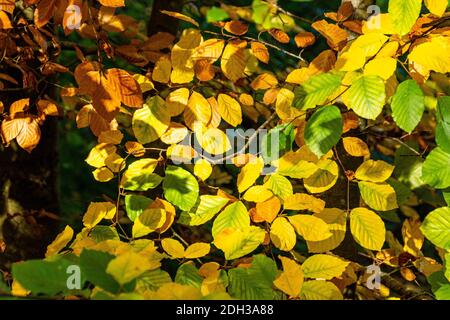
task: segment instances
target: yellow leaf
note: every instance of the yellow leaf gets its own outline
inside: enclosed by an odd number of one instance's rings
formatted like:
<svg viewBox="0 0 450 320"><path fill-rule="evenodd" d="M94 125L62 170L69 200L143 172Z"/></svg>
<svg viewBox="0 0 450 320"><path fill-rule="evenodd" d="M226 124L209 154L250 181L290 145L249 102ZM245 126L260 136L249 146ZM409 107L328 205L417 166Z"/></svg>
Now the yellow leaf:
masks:
<svg viewBox="0 0 450 320"><path fill-rule="evenodd" d="M165 132L168 128L170 123L170 114L169 114L164 100L158 96L154 96L149 98L148 98L143 108L136 111L133 116L132 123L133 131L139 143L144 144L158 140Z"/></svg>
<svg viewBox="0 0 450 320"><path fill-rule="evenodd" d="M66 247L68 243L72 240L74 233L73 229L69 226L66 226L64 230L59 234L57 236L53 242L49 245L48 245L45 257L49 257L58 254L62 249Z"/></svg>
<svg viewBox="0 0 450 320"><path fill-rule="evenodd" d="M231 149L231 145L230 141L227 136L224 132L217 128L208 128L204 129L200 128L195 131L195 135L197 140L202 148L208 153L212 155L216 155L225 153Z"/></svg>
<svg viewBox="0 0 450 320"><path fill-rule="evenodd" d="M197 125L202 125L200 124L206 125L210 122L212 113L210 104L199 92L193 91L188 101L187 106L184 111L184 119L186 124L191 130L195 129Z"/></svg>
<svg viewBox="0 0 450 320"><path fill-rule="evenodd" d="M172 257L170 258L179 259L184 258L185 254L185 249L183 245L177 240L169 238L164 238L161 242L162 247L166 253L167 253Z"/></svg>
<svg viewBox="0 0 450 320"><path fill-rule="evenodd" d="M129 251L125 253L120 255L114 259L110 261L107 267L106 272L114 277L115 280L121 285L126 284L133 280L145 272L151 269L151 265L145 257L139 254L132 251Z"/></svg>
<svg viewBox="0 0 450 320"><path fill-rule="evenodd" d="M397 33L393 25L390 13L380 13L382 14L372 15L367 21L363 21L362 33L369 34L373 33L377 34L381 33L382 34L395 34Z"/></svg>
<svg viewBox="0 0 450 320"><path fill-rule="evenodd" d="M109 170L110 170L114 173L115 173L119 172L125 168L126 164L125 160L117 154L115 153L114 153L110 155L105 159L105 164Z"/></svg>
<svg viewBox="0 0 450 320"><path fill-rule="evenodd" d="M101 143L97 145L90 151L88 158L87 157L86 161L89 165L96 168L100 168L105 166L105 161L107 157L111 154L115 153L117 149L114 145L103 143Z"/></svg>
<svg viewBox="0 0 450 320"><path fill-rule="evenodd" d="M425 4L429 11L433 14L439 17L441 17L445 12L448 5L448 0L425 0Z"/></svg>
<svg viewBox="0 0 450 320"><path fill-rule="evenodd" d="M398 208L397 197L395 191L392 186L387 183L375 183L367 181L360 181L358 184L360 190L361 196L365 203L370 207L375 210L382 211L387 211L392 210Z"/></svg>
<svg viewBox="0 0 450 320"><path fill-rule="evenodd" d="M355 48L359 48L364 51L363 56L366 57L371 57L377 54L382 47L385 42L390 38L380 33L369 33L371 34L362 35L352 42L351 49Z"/></svg>
<svg viewBox="0 0 450 320"><path fill-rule="evenodd" d="M376 75L380 77L385 80L389 79L395 72L397 67L397 63L396 59L389 57L383 57L379 58L376 58L368 62L364 69L364 75Z"/></svg>
<svg viewBox="0 0 450 320"><path fill-rule="evenodd" d="M302 267L305 277L310 278L330 280L330 279L341 276L344 271L349 264L349 262L334 256L322 254L317 254L310 257L303 262Z"/></svg>
<svg viewBox="0 0 450 320"><path fill-rule="evenodd" d="M242 123L242 112L240 104L233 98L228 95L224 94L219 94L217 101L218 103L218 110L220 114L224 121L235 127Z"/></svg>
<svg viewBox="0 0 450 320"><path fill-rule="evenodd" d="M422 43L418 45L413 49L409 55L409 62L419 66L418 68L415 65L416 71L420 71L420 74L425 75L430 71L435 71L441 73L445 73L450 72L450 64L447 62L450 61L450 37L438 36L437 37L433 37L427 42ZM421 72L420 67L424 68L426 70Z"/></svg>
<svg viewBox="0 0 450 320"><path fill-rule="evenodd" d="M193 59L202 60L206 60L210 63L213 63L219 59L221 55L224 48L224 44L225 44L224 40L218 39L209 39L205 41L196 48L195 49L192 56Z"/></svg>
<svg viewBox="0 0 450 320"><path fill-rule="evenodd" d="M277 78L273 75L268 73L263 73L253 80L251 84L250 85L253 90L266 90L277 86L278 82Z"/></svg>
<svg viewBox="0 0 450 320"><path fill-rule="evenodd" d="M277 173L281 175L286 176L297 179L309 178L311 176L319 169L317 165L311 162L303 160L305 159L302 152L298 151L294 152L290 151L284 155L278 160L273 162L273 165L277 167Z"/></svg>
<svg viewBox="0 0 450 320"><path fill-rule="evenodd" d="M221 63L221 68L224 74L227 78L233 82L235 82L245 76L245 70L247 62L245 51L247 44L245 41L230 41L226 46L222 56Z"/></svg>
<svg viewBox="0 0 450 320"><path fill-rule="evenodd" d="M336 69L340 71L354 71L360 69L364 66L365 62L365 52L362 48L358 47L351 46L349 50L341 54L338 58L336 64Z"/></svg>
<svg viewBox="0 0 450 320"><path fill-rule="evenodd" d="M381 218L377 214L372 211L365 208L356 208L351 211L350 216L350 226L351 232L356 242L366 249L380 251L385 241L385 232L386 234L385 226Z"/></svg>
<svg viewBox="0 0 450 320"><path fill-rule="evenodd" d="M303 272L301 266L294 261L288 258L281 256L279 256L283 266L283 271L274 281L275 287L282 291L291 297L297 297L300 295L304 279Z"/></svg>
<svg viewBox="0 0 450 320"><path fill-rule="evenodd" d="M168 202L159 198L157 198L149 205L149 209L155 208L159 208L164 210L165 217L164 218L165 222L164 223L161 227L155 230L159 233L163 233L167 231L170 228L174 221L176 214L176 210L174 206Z"/></svg>
<svg viewBox="0 0 450 320"><path fill-rule="evenodd" d="M293 107L292 106L295 94L290 90L285 88L281 88L277 93L275 105L277 114L282 120L290 120L294 121L294 119L300 119L305 112ZM266 93L270 91L269 89ZM295 126L295 121L294 124Z"/></svg>
<svg viewBox="0 0 450 320"><path fill-rule="evenodd" d="M203 181L206 181L209 177L211 174L213 169L211 165L208 161L204 159L200 159L195 163L194 170L194 174Z"/></svg>
<svg viewBox="0 0 450 320"><path fill-rule="evenodd" d="M242 93L239 97L239 102L244 105L249 106L253 106L255 102L254 101L253 97L251 95L244 93Z"/></svg>
<svg viewBox="0 0 450 320"><path fill-rule="evenodd" d="M321 219L326 222L332 235L330 238L320 241L307 241L308 251L313 253L324 252L330 251L338 247L345 238L347 219L347 214L342 210L334 208L325 208L322 212L313 214L314 216Z"/></svg>
<svg viewBox="0 0 450 320"><path fill-rule="evenodd" d="M154 69L152 74L152 78L154 81L166 84L169 83L172 69L172 64L170 60L167 56L162 56L157 62Z"/></svg>
<svg viewBox="0 0 450 320"><path fill-rule="evenodd" d="M168 111L171 117L174 117L180 115L185 109L188 103L189 97L189 89L185 88L180 88L178 89L173 91L169 93L169 94L166 98L166 103Z"/></svg>
<svg viewBox="0 0 450 320"><path fill-rule="evenodd" d="M306 281L303 283L301 295L302 299L309 300L343 300L342 294L338 287L334 284L332 282L320 280L313 280L309 281Z"/></svg>
<svg viewBox="0 0 450 320"><path fill-rule="evenodd" d="M143 211L136 219L133 226L132 231L133 238L137 238L145 236L155 231L163 226L165 222L166 217L165 210L158 208L148 208Z"/></svg>
<svg viewBox="0 0 450 320"><path fill-rule="evenodd" d="M375 182L382 182L387 180L391 176L393 172L395 167L381 160L377 161L373 160L367 160L359 166L355 173L355 177L360 180Z"/></svg>
<svg viewBox="0 0 450 320"><path fill-rule="evenodd" d="M223 229L214 239L214 245L225 253L225 260L231 260L239 258L252 252L261 244L263 243L265 237L265 233L263 229L253 226L252 226L245 229L245 230L230 228Z"/></svg>
<svg viewBox="0 0 450 320"><path fill-rule="evenodd" d="M317 162L318 170L308 178L304 179L304 183L305 187L309 192L314 193L321 193L326 191L333 187L336 183L338 178L339 172L339 168L336 162L328 159L324 159Z"/></svg>
<svg viewBox="0 0 450 320"><path fill-rule="evenodd" d="M325 207L325 201L322 200L310 195L301 193L296 193L284 199L284 203L283 205L286 210L308 210L317 213L322 211Z"/></svg>
<svg viewBox="0 0 450 320"><path fill-rule="evenodd" d="M239 193L242 193L252 186L256 181L259 177L264 167L264 163L262 158L256 158L245 165L242 169L238 176L237 185Z"/></svg>
<svg viewBox="0 0 450 320"><path fill-rule="evenodd" d="M327 224L322 220L314 216L298 214L298 215L289 216L288 218L290 222L294 227L297 233L302 236L305 240L310 241L319 241L324 240L331 237L332 235Z"/></svg>
<svg viewBox="0 0 450 320"><path fill-rule="evenodd" d="M243 197L244 200L251 202L255 202L257 203L266 201L271 198L272 198L273 194L270 190L263 186L253 186L248 189L245 193Z"/></svg>
<svg viewBox="0 0 450 320"><path fill-rule="evenodd" d="M211 248L209 243L203 243L199 242L191 245L187 248L185 252L184 257L188 259L195 259L203 257L209 254Z"/></svg>
<svg viewBox="0 0 450 320"><path fill-rule="evenodd" d="M89 205L88 209L83 218L83 225L88 228L92 228L104 219L111 219L115 216L116 212L116 206L109 202L99 202L97 203L93 202Z"/></svg>
<svg viewBox="0 0 450 320"><path fill-rule="evenodd" d="M270 236L271 240L275 247L283 251L289 251L293 249L296 243L296 235L293 226L289 223L287 219L283 217L278 217L280 218L275 219L272 224L270 230Z"/></svg>
<svg viewBox="0 0 450 320"><path fill-rule="evenodd" d="M197 21L196 21L192 18L180 13L171 11L163 10L161 10L161 13L165 14L174 18L188 22L196 26L197 27L199 27L199 25Z"/></svg>
<svg viewBox="0 0 450 320"><path fill-rule="evenodd" d="M202 37L199 30L193 29L184 29L182 35L180 39L173 47L171 53L171 60L173 69L170 78L172 83L180 84L185 83L191 82L193 79L195 74L194 69L194 61L192 57L195 48L202 43Z"/></svg>
<svg viewBox="0 0 450 320"><path fill-rule="evenodd" d="M184 139L188 134L188 129L183 125L179 123L173 122L171 122L168 129L167 130L160 138L163 143L170 144L176 144L184 140Z"/></svg>
<svg viewBox="0 0 450 320"><path fill-rule="evenodd" d="M149 78L143 75L139 74L134 74L133 77L138 83L141 89L142 93L148 92L149 91L154 90L154 86L152 82Z"/></svg>
<svg viewBox="0 0 450 320"><path fill-rule="evenodd" d="M114 173L106 167L101 167L103 168L99 168L92 172L95 180L101 182L107 182L113 179L114 177Z"/></svg>
<svg viewBox="0 0 450 320"><path fill-rule="evenodd" d="M405 220L403 224L402 231L403 240L404 244L403 250L417 257L420 256L420 251L423 245L424 241L424 236L420 229L421 223L419 218L411 218Z"/></svg>
<svg viewBox="0 0 450 320"><path fill-rule="evenodd" d="M202 296L200 289L187 285L183 285L176 283L167 283L159 287L157 291L148 297L149 300L199 300Z"/></svg>
<svg viewBox="0 0 450 320"><path fill-rule="evenodd" d="M351 156L358 157L365 157L370 156L370 152L368 147L366 143L360 139L355 137L346 137L344 138L343 139L343 144L345 149Z"/></svg>
<svg viewBox="0 0 450 320"><path fill-rule="evenodd" d="M312 74L309 68L299 68L301 69L296 69L291 72L287 77L285 81L288 83L298 84L302 84L308 80L311 76Z"/></svg>

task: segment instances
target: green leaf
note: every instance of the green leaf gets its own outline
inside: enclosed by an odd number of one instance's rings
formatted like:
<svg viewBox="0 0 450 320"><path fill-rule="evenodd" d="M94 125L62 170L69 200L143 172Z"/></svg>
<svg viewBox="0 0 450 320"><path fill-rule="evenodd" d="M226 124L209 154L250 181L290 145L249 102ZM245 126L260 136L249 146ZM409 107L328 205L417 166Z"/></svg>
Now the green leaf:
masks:
<svg viewBox="0 0 450 320"><path fill-rule="evenodd" d="M106 269L110 261L116 257L106 252L84 249L80 255L80 267L83 273L86 277L87 281L103 289L112 293L118 293L120 289L120 285L110 274L106 273Z"/></svg>
<svg viewBox="0 0 450 320"><path fill-rule="evenodd" d="M445 276L444 274L444 270L440 270L431 274L427 279L430 285L431 285L431 289L434 294L435 295L437 300L450 300L450 284L448 280Z"/></svg>
<svg viewBox="0 0 450 320"><path fill-rule="evenodd" d="M208 10L206 15L206 19L208 23L222 21L228 19L229 17L228 13L224 10L218 7L214 6Z"/></svg>
<svg viewBox="0 0 450 320"><path fill-rule="evenodd" d="M339 74L323 73L312 77L294 91L295 95L293 105L297 108L303 110L314 108L318 105L322 105L326 103L329 97L337 90L338 90L341 84L342 76Z"/></svg>
<svg viewBox="0 0 450 320"><path fill-rule="evenodd" d="M358 183L358 184L362 197L365 203L375 210L384 211L392 210L398 208L397 197L394 189L389 184L385 183L375 183L366 181L362 181Z"/></svg>
<svg viewBox="0 0 450 320"><path fill-rule="evenodd" d="M175 282L184 285L186 285L197 288L200 288L202 283L203 279L199 273L198 270L192 261L182 264L177 270L177 272L175 278Z"/></svg>
<svg viewBox="0 0 450 320"><path fill-rule="evenodd" d="M376 119L380 114L382 112L386 97L384 81L378 76L371 75L367 76L362 76L354 82L348 91L349 104L349 108L353 109L356 114L363 118L370 119Z"/></svg>
<svg viewBox="0 0 450 320"><path fill-rule="evenodd" d="M150 189L155 189L161 182L163 178L158 175L153 173L157 165L158 161L155 159L141 159L130 164L125 172L122 177L121 181L121 185L124 189L134 191L146 191Z"/></svg>
<svg viewBox="0 0 450 320"><path fill-rule="evenodd" d="M337 144L341 136L343 128L343 123L341 114L339 108L335 106L327 106L321 108L314 113L307 123L304 135L305 141L310 150L320 158L320 157L328 152L331 148Z"/></svg>
<svg viewBox="0 0 450 320"><path fill-rule="evenodd" d="M173 282L170 276L167 272L160 269L148 271L143 274L136 279L136 290L140 292L143 290L157 291L162 285Z"/></svg>
<svg viewBox="0 0 450 320"><path fill-rule="evenodd" d="M201 225L207 222L213 218L229 201L229 199L218 196L210 195L201 195L199 204L192 210L188 212L184 211L178 220L178 224L179 223L190 226L196 226Z"/></svg>
<svg viewBox="0 0 450 320"><path fill-rule="evenodd" d="M89 236L97 242L97 243L108 240L119 240L119 236L116 228L109 226L100 225L96 225L90 232Z"/></svg>
<svg viewBox="0 0 450 320"><path fill-rule="evenodd" d="M438 99L437 117L436 138L437 145L445 151L450 153L450 97L445 96Z"/></svg>
<svg viewBox="0 0 450 320"><path fill-rule="evenodd" d="M313 280L311 281L307 281L303 283L301 294L302 298L306 300L343 300L342 294L338 288L331 282L320 280Z"/></svg>
<svg viewBox="0 0 450 320"><path fill-rule="evenodd" d="M187 171L179 167L175 166L168 166L165 172L165 176L163 184L164 194L165 198L170 202L181 209L181 210L188 211L196 204L198 198L199 190L199 186L197 181L193 175Z"/></svg>
<svg viewBox="0 0 450 320"><path fill-rule="evenodd" d="M389 3L388 11L393 25L398 34L402 36L409 33L418 18L420 14L422 4L422 0L390 0Z"/></svg>
<svg viewBox="0 0 450 320"><path fill-rule="evenodd" d="M131 221L135 221L136 218L152 203L152 199L139 195L126 195L125 198L125 206L127 214Z"/></svg>
<svg viewBox="0 0 450 320"><path fill-rule="evenodd" d="M142 108L135 111L132 121L132 126L135 136L139 143L144 144L150 143L159 139L169 126L171 117L163 99L158 96L151 96L146 102Z"/></svg>
<svg viewBox="0 0 450 320"><path fill-rule="evenodd" d="M429 240L435 245L446 250L450 249L450 207L443 207L435 210L429 213L425 218L420 228L425 237Z"/></svg>
<svg viewBox="0 0 450 320"><path fill-rule="evenodd" d="M273 284L278 272L276 264L273 260L263 255L254 255L251 266L248 268L244 268L240 267L232 269L228 273L230 282L229 291L230 295L234 298L245 300L271 300L279 298L279 294L273 288Z"/></svg>
<svg viewBox="0 0 450 320"><path fill-rule="evenodd" d="M444 189L450 186L450 154L441 149L442 148L437 147L428 155L423 165L422 172L422 180L426 183L435 188Z"/></svg>
<svg viewBox="0 0 450 320"><path fill-rule="evenodd" d="M415 80L406 80L399 85L394 96L393 97L391 106L394 120L400 128L409 133L413 131L421 120L425 107L425 101L423 92Z"/></svg>
<svg viewBox="0 0 450 320"><path fill-rule="evenodd" d="M250 225L250 218L246 208L244 204L240 200L226 207L217 217L214 221L212 229L212 235L214 238L222 231L227 228L234 228L243 230L247 229Z"/></svg>
<svg viewBox="0 0 450 320"><path fill-rule="evenodd" d="M13 278L19 282L24 288L30 291L35 295L42 294L50 296L54 296L61 293L70 293L67 283L69 276L73 273L68 273L70 266L78 264L78 263L62 257L58 257L58 259L52 261L42 260L30 260L23 262L13 264L12 269ZM84 283L84 279L80 281L82 286ZM82 273L79 275L84 277Z"/></svg>
<svg viewBox="0 0 450 320"><path fill-rule="evenodd" d="M253 21L257 24L262 24L266 18L269 12L269 6L265 1L259 0L254 0L252 4L252 8L253 10L252 17Z"/></svg>
<svg viewBox="0 0 450 320"><path fill-rule="evenodd" d="M306 278L318 278L322 279L329 280L335 277L339 277L345 270L349 263L337 257L329 255L323 254L316 254L306 259L302 265L302 269Z"/></svg>
<svg viewBox="0 0 450 320"><path fill-rule="evenodd" d="M268 134L263 136L261 144L261 152L262 156L266 163L279 159L282 155L291 150L292 150L292 146L295 140L295 127L291 124L284 124L275 127L268 132Z"/></svg>
<svg viewBox="0 0 450 320"><path fill-rule="evenodd" d="M275 195L283 199L284 198L289 196L293 194L293 187L290 181L285 177L279 174L272 174L264 184L266 188L271 190Z"/></svg>

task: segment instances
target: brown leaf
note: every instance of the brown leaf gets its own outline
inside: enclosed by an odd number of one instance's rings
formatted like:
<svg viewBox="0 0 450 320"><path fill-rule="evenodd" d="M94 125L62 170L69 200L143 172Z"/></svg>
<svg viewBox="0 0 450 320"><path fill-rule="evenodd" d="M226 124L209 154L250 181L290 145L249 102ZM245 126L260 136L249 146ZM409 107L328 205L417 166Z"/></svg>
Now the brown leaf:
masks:
<svg viewBox="0 0 450 320"><path fill-rule="evenodd" d="M270 56L269 52L266 46L263 44L259 42L251 42L251 50L254 56L260 61L267 64L269 62Z"/></svg>
<svg viewBox="0 0 450 320"><path fill-rule="evenodd" d="M268 31L271 36L276 40L281 43L286 44L290 42L290 38L288 34L283 31L279 29L278 29L273 28Z"/></svg>
<svg viewBox="0 0 450 320"><path fill-rule="evenodd" d="M240 36L241 35L243 35L248 32L248 25L238 20L231 20L233 21L226 22L224 28L227 31L232 34Z"/></svg>
<svg viewBox="0 0 450 320"><path fill-rule="evenodd" d="M310 46L314 44L316 40L314 34L313 34L310 32L301 32L296 35L294 40L295 40L296 45L301 48L305 48Z"/></svg>
<svg viewBox="0 0 450 320"><path fill-rule="evenodd" d="M339 51L343 49L347 43L348 34L345 30L336 25L331 24L324 20L320 20L313 23L312 27L316 30L323 36L326 38L328 43L333 50Z"/></svg>
<svg viewBox="0 0 450 320"><path fill-rule="evenodd" d="M34 13L34 21L37 27L40 28L46 25L53 16L55 9L56 0L41 0L37 5L36 9Z"/></svg>
<svg viewBox="0 0 450 320"><path fill-rule="evenodd" d="M136 108L142 107L143 103L143 97L141 89L138 82L129 73L124 70L114 68L107 71L107 77L110 81L109 82L114 86L110 89L118 93L123 104L129 107Z"/></svg>

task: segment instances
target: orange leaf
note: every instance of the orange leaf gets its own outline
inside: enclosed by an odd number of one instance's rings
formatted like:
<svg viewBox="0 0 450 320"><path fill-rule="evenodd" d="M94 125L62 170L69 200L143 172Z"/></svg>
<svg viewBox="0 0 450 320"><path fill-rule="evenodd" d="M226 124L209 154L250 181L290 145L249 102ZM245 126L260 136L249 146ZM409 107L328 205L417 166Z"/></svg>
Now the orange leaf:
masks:
<svg viewBox="0 0 450 320"><path fill-rule="evenodd" d="M290 38L288 34L283 31L279 29L278 29L273 28L268 31L271 36L276 40L281 43L282 43L286 44L290 42Z"/></svg>
<svg viewBox="0 0 450 320"><path fill-rule="evenodd" d="M125 5L125 0L97 0L99 1L101 5L109 7L124 7Z"/></svg>
<svg viewBox="0 0 450 320"><path fill-rule="evenodd" d="M269 61L270 55L268 50L266 46L263 44L259 42L251 42L251 50L253 54L256 58L262 62L267 64Z"/></svg>
<svg viewBox="0 0 450 320"><path fill-rule="evenodd" d="M224 29L230 33L234 34L235 35L244 35L248 30L248 25L237 20L233 20L233 21L226 22Z"/></svg>
<svg viewBox="0 0 450 320"><path fill-rule="evenodd" d="M56 0L41 0L37 5L36 9L34 13L34 21L37 27L40 28L46 25L53 16L55 9Z"/></svg>
<svg viewBox="0 0 450 320"><path fill-rule="evenodd" d="M310 32L301 32L296 35L294 40L295 40L296 45L301 48L305 48L310 46L314 44L316 40L314 34L313 34Z"/></svg>

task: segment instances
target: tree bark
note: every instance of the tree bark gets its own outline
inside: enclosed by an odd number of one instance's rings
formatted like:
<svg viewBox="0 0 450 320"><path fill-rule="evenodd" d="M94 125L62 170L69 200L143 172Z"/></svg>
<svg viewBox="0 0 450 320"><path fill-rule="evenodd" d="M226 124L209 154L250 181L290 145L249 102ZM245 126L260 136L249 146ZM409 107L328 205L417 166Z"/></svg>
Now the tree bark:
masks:
<svg viewBox="0 0 450 320"><path fill-rule="evenodd" d="M59 211L57 185L58 154L57 149L57 119L48 119L42 128L42 135L40 143L31 154L23 150L14 142L8 147L2 146L0 150L0 239L6 247L0 254L0 269L9 269L10 264L17 261L41 257L45 254L46 246L53 240L58 225L55 215Z"/></svg>

